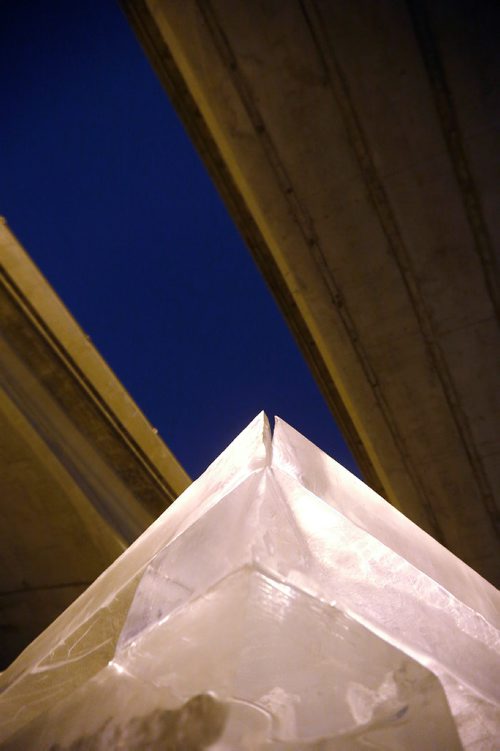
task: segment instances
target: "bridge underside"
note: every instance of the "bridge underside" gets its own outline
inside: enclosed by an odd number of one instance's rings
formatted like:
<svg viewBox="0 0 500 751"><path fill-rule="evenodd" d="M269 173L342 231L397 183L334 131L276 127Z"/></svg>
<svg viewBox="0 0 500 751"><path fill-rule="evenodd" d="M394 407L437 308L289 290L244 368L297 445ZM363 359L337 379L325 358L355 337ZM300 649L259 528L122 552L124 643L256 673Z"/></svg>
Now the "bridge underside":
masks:
<svg viewBox="0 0 500 751"><path fill-rule="evenodd" d="M124 8L275 296L369 484L488 579L499 584L498 423L498 281L494 248L499 236L498 192L499 68L500 6L492 1L440 0L427 6L418 0L272 1L190 0L177 4L165 0L125 0Z"/></svg>
<svg viewBox="0 0 500 751"><path fill-rule="evenodd" d="M0 671L4 668L103 572L116 558L189 484L189 479L4 224L0 224L0 604Z"/></svg>

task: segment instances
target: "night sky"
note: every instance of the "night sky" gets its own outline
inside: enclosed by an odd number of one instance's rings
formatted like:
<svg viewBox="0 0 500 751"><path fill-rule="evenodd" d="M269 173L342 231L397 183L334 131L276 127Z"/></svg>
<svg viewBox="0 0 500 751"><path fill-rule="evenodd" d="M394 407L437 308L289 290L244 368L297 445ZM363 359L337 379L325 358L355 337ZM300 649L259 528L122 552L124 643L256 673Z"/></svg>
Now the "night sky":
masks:
<svg viewBox="0 0 500 751"><path fill-rule="evenodd" d="M196 477L262 408L271 416L278 414L354 472L356 466L272 297L120 9L113 0L1 0L0 5L0 212L92 341L191 476Z"/></svg>

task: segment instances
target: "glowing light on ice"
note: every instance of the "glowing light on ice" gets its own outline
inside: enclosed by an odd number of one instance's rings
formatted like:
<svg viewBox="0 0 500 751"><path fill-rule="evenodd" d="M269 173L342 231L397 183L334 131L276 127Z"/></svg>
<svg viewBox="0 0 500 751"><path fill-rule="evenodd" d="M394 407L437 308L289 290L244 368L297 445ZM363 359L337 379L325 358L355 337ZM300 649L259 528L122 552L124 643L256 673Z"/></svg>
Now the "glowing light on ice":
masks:
<svg viewBox="0 0 500 751"><path fill-rule="evenodd" d="M492 751L500 733L499 594L493 587L302 436L278 419L272 441L266 417L261 414L181 497L0 678L0 737L2 750L74 751L78 748L109 749L111 745L132 750L174 747L235 751L239 749L361 751L367 747L411 751L426 749Z"/></svg>

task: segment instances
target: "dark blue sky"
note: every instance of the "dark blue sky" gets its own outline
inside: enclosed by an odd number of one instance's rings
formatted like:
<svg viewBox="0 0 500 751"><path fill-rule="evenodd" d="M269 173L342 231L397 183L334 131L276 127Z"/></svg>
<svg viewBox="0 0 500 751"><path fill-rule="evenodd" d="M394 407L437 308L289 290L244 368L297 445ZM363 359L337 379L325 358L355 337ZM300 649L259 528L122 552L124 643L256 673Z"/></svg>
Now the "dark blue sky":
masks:
<svg viewBox="0 0 500 751"><path fill-rule="evenodd" d="M195 478L261 409L282 417L353 471L351 457L283 319L118 5L111 0L3 0L1 4L0 47L0 212L85 331L189 473Z"/></svg>

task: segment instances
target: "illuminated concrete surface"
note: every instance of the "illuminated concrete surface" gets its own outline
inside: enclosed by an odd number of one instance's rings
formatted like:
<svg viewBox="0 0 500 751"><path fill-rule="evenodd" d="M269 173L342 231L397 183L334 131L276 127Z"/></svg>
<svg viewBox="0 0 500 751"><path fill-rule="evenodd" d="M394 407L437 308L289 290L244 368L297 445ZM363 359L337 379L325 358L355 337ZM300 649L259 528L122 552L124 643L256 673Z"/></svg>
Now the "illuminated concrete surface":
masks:
<svg viewBox="0 0 500 751"><path fill-rule="evenodd" d="M0 667L4 667L93 581L187 486L190 480L149 424L4 224L0 228L0 545L2 550L0 573Z"/></svg>
<svg viewBox="0 0 500 751"><path fill-rule="evenodd" d="M499 237L498 190L499 64L500 6L492 2L441 0L426 7L421 1L346 2L196 0L174 3L163 0L127 0L122 4L280 305L369 484L488 579L499 584L498 440L498 279L494 249Z"/></svg>

